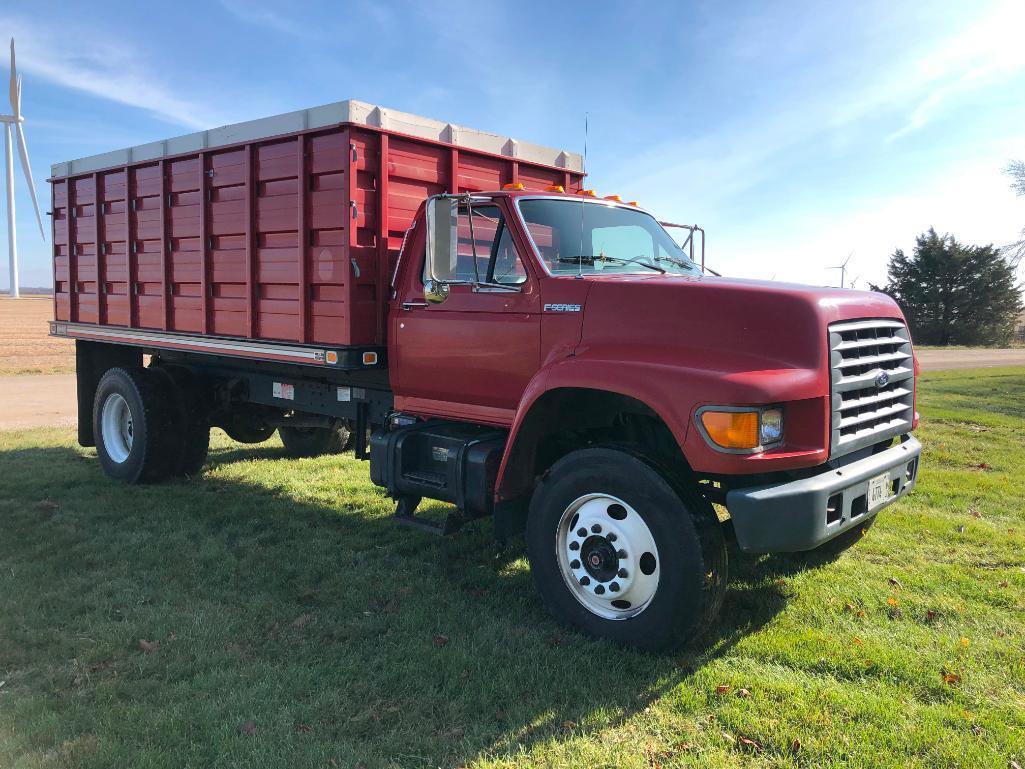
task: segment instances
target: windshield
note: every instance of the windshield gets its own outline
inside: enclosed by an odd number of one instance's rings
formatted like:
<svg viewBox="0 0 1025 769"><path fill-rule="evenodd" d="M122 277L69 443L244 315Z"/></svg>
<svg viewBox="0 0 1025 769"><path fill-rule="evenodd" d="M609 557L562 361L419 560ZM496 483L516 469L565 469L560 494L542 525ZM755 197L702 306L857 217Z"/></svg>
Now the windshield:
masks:
<svg viewBox="0 0 1025 769"><path fill-rule="evenodd" d="M599 274L648 274L699 275L701 269L688 258L680 247L650 215L639 210L595 202L545 198L519 200L518 205L527 229L542 260L552 275Z"/></svg>

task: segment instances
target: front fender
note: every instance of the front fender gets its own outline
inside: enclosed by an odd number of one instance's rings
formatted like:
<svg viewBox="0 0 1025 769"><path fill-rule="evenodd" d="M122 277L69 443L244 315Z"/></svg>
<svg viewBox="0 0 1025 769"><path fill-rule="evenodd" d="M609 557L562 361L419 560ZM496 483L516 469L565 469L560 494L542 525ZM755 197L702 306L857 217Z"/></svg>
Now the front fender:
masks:
<svg viewBox="0 0 1025 769"><path fill-rule="evenodd" d="M698 365L652 362L660 357L637 345L629 350L617 347L612 349L582 348L574 355L554 361L537 373L527 387L517 409L496 483L496 497L501 501L517 484L509 484L510 464L524 453L520 444L521 432L545 394L555 390L569 388L596 390L629 397L647 406L665 423L691 468L698 472L714 474L760 473L814 466L827 460L828 399L823 395L822 374L817 368L795 368L758 358L733 354L717 356L706 350L694 351ZM696 411L704 405L762 405L783 402L787 424L787 441L784 446L755 455L724 454L711 448L693 426Z"/></svg>

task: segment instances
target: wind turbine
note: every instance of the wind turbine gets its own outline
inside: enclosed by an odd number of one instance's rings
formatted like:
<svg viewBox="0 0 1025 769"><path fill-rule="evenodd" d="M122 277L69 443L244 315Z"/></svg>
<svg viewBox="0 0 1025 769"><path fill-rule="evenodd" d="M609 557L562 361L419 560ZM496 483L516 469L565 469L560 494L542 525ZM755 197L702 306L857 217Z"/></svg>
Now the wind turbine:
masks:
<svg viewBox="0 0 1025 769"><path fill-rule="evenodd" d="M17 299L20 295L19 288L15 218L13 143L14 135L16 136L22 170L30 192L41 236L46 241L34 185L22 123L24 119L21 113L21 78L16 74L15 53L15 45L12 37L10 47L10 89L9 93L13 114L9 115L0 115L0 123L4 124L7 215L10 270L10 296Z"/></svg>
<svg viewBox="0 0 1025 769"><path fill-rule="evenodd" d="M825 268L828 269L839 269L841 272L841 283L840 287L843 288L845 287L845 277L847 264L849 263L853 256L853 251L848 256L846 260L840 265Z"/></svg>

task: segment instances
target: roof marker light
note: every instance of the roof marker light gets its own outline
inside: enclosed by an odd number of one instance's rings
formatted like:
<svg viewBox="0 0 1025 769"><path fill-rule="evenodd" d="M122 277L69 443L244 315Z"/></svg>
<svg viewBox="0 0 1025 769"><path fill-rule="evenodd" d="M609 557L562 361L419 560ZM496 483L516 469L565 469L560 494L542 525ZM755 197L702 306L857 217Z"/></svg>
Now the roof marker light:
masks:
<svg viewBox="0 0 1025 769"><path fill-rule="evenodd" d="M639 201L630 201L629 200L628 205L636 207L639 205L638 202Z"/></svg>
<svg viewBox="0 0 1025 769"><path fill-rule="evenodd" d="M613 194L615 195L609 195L604 197L605 200L613 201L617 202L621 202L621 196L617 194Z"/></svg>
<svg viewBox="0 0 1025 769"><path fill-rule="evenodd" d="M514 183L508 183L503 185L502 190L525 190L524 184L519 182Z"/></svg>
<svg viewBox="0 0 1025 769"><path fill-rule="evenodd" d="M566 191L562 185L550 185L545 187L545 191L559 193L563 193Z"/></svg>
<svg viewBox="0 0 1025 769"><path fill-rule="evenodd" d="M592 189L581 189L576 193L579 195L592 197L596 197L596 192Z"/></svg>

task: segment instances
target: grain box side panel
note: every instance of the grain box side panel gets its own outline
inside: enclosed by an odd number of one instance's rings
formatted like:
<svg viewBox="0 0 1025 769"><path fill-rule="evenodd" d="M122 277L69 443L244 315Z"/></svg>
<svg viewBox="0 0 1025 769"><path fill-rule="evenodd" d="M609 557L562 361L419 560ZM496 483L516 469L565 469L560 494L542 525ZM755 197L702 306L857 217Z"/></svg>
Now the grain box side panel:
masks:
<svg viewBox="0 0 1025 769"><path fill-rule="evenodd" d="M207 264L209 329L212 334L243 337L249 335L247 276L248 268L247 219L246 196L248 192L246 181L248 147L243 147L221 152L211 152L207 160L207 239L208 243Z"/></svg>
<svg viewBox="0 0 1025 769"><path fill-rule="evenodd" d="M69 229L68 196L69 183L67 179L52 182L51 189L52 235L54 291L54 311L56 320L71 321L71 262L68 237Z"/></svg>
<svg viewBox="0 0 1025 769"><path fill-rule="evenodd" d="M126 186L127 174L125 168L98 174L97 206L98 210L97 216L99 247L99 264L98 275L100 282L100 310L101 322L111 325L126 326L130 324L129 292L128 241Z"/></svg>
<svg viewBox="0 0 1025 769"><path fill-rule="evenodd" d="M350 215L347 220L352 230L350 241L349 297L352 309L349 322L350 344L357 345L375 344L379 342L381 303L378 284L379 230L380 217L378 188L381 161L380 150L380 133L353 130L350 137L353 153L350 157L351 191Z"/></svg>
<svg viewBox="0 0 1025 769"><path fill-rule="evenodd" d="M313 134L307 138L308 249L309 253L308 276L310 303L309 332L311 342L330 344L347 344L349 339L350 304L348 294L351 267L348 258L347 238L350 230L347 209L349 161L351 149L343 130L336 129L329 132Z"/></svg>
<svg viewBox="0 0 1025 769"><path fill-rule="evenodd" d="M165 248L164 227L164 213L167 201L163 199L164 186L161 163L130 167L130 175L133 183L131 188L129 226L134 234L132 268L131 311L137 327L159 329L164 327L164 252Z"/></svg>
<svg viewBox="0 0 1025 769"><path fill-rule="evenodd" d="M74 320L83 323L99 323L97 277L97 253L96 230L95 179L91 176L71 178L72 198L71 214L74 220L71 245L75 263L74 269L75 281L74 289L76 296L75 306L77 311Z"/></svg>

